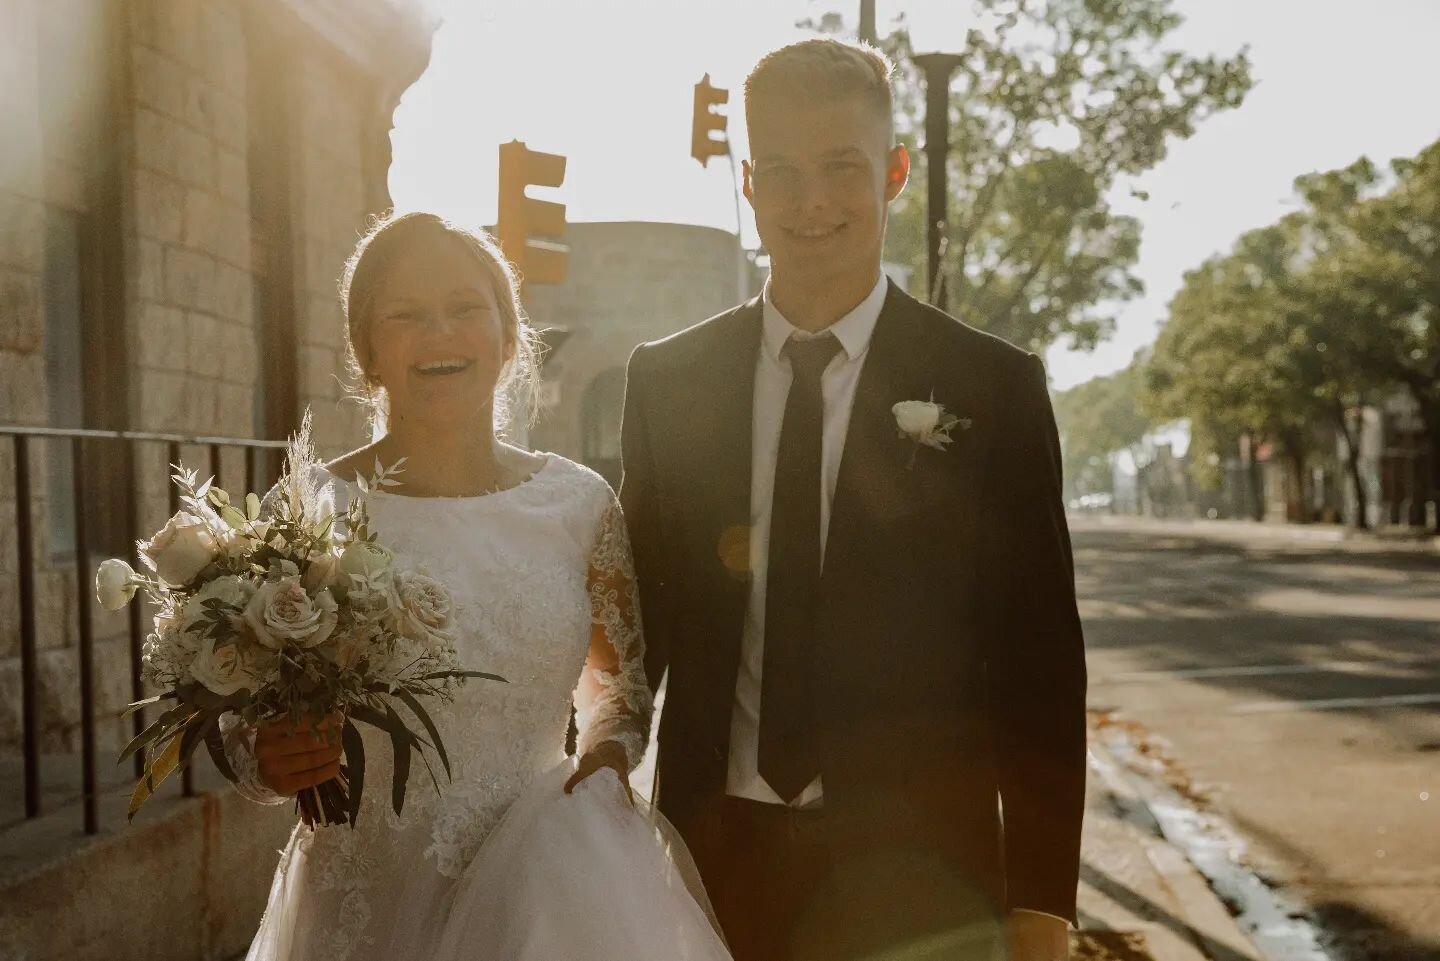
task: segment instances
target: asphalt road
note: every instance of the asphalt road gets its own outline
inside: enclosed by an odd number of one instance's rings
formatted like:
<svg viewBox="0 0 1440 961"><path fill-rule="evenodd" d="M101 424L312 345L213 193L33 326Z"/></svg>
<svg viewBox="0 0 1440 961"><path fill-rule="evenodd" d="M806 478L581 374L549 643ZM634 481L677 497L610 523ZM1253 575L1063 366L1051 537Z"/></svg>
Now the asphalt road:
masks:
<svg viewBox="0 0 1440 961"><path fill-rule="evenodd" d="M1162 738L1203 799L1247 840L1249 864L1308 906L1333 940L1335 957L1388 961L1440 958L1440 553L1367 542L1338 542L1305 530L1288 533L1236 525L1171 525L1080 519L1072 521L1081 607L1089 651L1091 708L1115 711Z"/></svg>

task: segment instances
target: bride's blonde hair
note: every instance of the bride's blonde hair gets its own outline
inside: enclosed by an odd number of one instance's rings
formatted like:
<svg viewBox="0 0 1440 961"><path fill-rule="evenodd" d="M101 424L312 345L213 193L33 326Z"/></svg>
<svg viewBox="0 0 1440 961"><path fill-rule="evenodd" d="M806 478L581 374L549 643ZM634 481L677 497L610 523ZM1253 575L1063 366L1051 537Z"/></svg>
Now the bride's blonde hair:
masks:
<svg viewBox="0 0 1440 961"><path fill-rule="evenodd" d="M389 403L383 387L372 372L369 335L376 292L390 264L421 233L438 232L456 241L482 266L495 294L503 322L507 358L494 392L494 419L497 430L511 425L516 412L522 413L527 423L534 414L539 354L537 338L523 311L517 276L494 239L483 230L462 226L435 214L421 211L398 214L392 210L374 219L348 259L340 281L340 295L346 323L346 366L354 381L351 391L370 411L372 422L387 415Z"/></svg>

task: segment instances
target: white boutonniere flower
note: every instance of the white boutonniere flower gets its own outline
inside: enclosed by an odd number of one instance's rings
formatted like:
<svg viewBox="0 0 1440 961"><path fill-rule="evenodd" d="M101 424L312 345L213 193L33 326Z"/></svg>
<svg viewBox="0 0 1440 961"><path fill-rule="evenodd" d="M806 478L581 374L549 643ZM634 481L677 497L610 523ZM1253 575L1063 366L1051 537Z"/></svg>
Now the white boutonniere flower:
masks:
<svg viewBox="0 0 1440 961"><path fill-rule="evenodd" d="M946 445L954 441L950 433L957 427L967 431L972 425L972 420L948 414L943 405L934 402L932 393L930 401L901 401L892 407L901 437L911 440L915 446L906 469L913 469L916 456L921 445L944 451Z"/></svg>

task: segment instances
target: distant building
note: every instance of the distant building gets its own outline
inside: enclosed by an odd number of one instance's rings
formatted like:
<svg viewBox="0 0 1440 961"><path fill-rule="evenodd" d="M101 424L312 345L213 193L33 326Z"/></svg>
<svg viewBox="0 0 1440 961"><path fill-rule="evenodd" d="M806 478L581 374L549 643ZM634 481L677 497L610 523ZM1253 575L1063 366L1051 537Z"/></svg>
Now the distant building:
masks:
<svg viewBox="0 0 1440 961"><path fill-rule="evenodd" d="M593 467L617 487L620 480L620 432L626 363L633 349L641 343L671 335L758 294L768 275L768 258L740 248L734 234L711 227L651 222L614 222L569 224L565 240L570 249L567 283L551 287L536 286L527 290L527 306L534 326L561 332L547 338L558 345L546 362L540 395L540 415L526 436L529 446L562 454ZM910 268L886 263L885 272L903 288L909 286Z"/></svg>
<svg viewBox="0 0 1440 961"><path fill-rule="evenodd" d="M626 362L637 344L667 336L738 304L759 289L733 233L709 227L645 222L569 224L565 240L570 249L567 283L551 287L536 286L527 290L527 305L535 327L564 330L564 338L545 364L540 416L529 434L529 444L585 463L619 485L619 436Z"/></svg>

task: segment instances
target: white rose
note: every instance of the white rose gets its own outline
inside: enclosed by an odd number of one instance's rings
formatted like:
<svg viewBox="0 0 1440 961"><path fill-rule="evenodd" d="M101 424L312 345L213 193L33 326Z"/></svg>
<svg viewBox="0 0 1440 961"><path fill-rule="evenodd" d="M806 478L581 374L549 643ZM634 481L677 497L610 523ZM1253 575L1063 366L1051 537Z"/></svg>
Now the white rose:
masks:
<svg viewBox="0 0 1440 961"><path fill-rule="evenodd" d="M381 545L372 542L358 541L348 546L340 557L339 566L341 572L351 579L373 580L381 577L389 572L393 562L393 553Z"/></svg>
<svg viewBox="0 0 1440 961"><path fill-rule="evenodd" d="M432 647L439 645L448 645L450 638L447 632L451 622L453 603L448 590L442 583L426 575L416 572L405 572L396 577L395 590L398 603L393 612L394 627L397 632Z"/></svg>
<svg viewBox="0 0 1440 961"><path fill-rule="evenodd" d="M279 650L289 641L308 648L321 643L330 636L338 623L338 606L328 590L322 590L313 598L307 593L297 577L288 577L278 580L265 582L256 591L245 608L243 618L261 644L273 650Z"/></svg>
<svg viewBox="0 0 1440 961"><path fill-rule="evenodd" d="M210 622L205 601L219 600L239 614L244 610L256 591L255 584L246 578L234 575L227 575L207 582L186 604L182 618L184 630L192 631L199 625Z"/></svg>
<svg viewBox="0 0 1440 961"><path fill-rule="evenodd" d="M931 402L917 401L903 401L894 405L892 409L900 429L903 433L913 436L921 436L929 433L939 426L941 411L940 406Z"/></svg>
<svg viewBox="0 0 1440 961"><path fill-rule="evenodd" d="M307 590L312 591L333 586L338 576L340 568L340 558L330 553L313 554L309 559L307 568L302 579L302 584Z"/></svg>
<svg viewBox="0 0 1440 961"><path fill-rule="evenodd" d="M96 574L96 592L99 602L106 610L117 611L127 605L133 598L138 587L137 574L130 565L121 559L110 558L100 564Z"/></svg>
<svg viewBox="0 0 1440 961"><path fill-rule="evenodd" d="M213 532L204 520L183 511L169 519L164 528L148 541L140 545L140 551L149 561L161 579L173 586L186 586L202 570L216 558L219 552L219 545Z"/></svg>
<svg viewBox="0 0 1440 961"><path fill-rule="evenodd" d="M199 683L217 695L227 696L243 689L254 690L259 686L258 680L252 673L242 652L240 642L233 640L218 642L212 638L205 638L201 643L198 651L189 668L190 675Z"/></svg>

